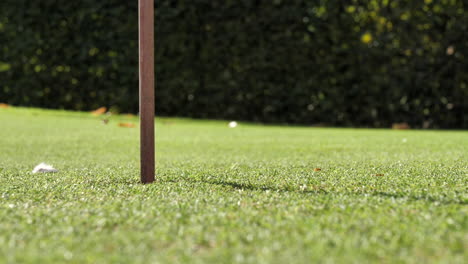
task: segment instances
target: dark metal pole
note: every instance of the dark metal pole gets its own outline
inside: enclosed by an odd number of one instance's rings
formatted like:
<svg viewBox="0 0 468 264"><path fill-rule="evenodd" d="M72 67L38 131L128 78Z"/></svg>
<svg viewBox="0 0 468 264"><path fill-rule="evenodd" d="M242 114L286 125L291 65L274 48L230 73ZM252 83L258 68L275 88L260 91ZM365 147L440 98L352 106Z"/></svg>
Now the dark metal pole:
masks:
<svg viewBox="0 0 468 264"><path fill-rule="evenodd" d="M139 0L139 96L140 110L139 108L140 118L140 140L141 180L143 184L154 182L155 178L155 156L154 123L154 113L155 109L154 94L154 0Z"/></svg>

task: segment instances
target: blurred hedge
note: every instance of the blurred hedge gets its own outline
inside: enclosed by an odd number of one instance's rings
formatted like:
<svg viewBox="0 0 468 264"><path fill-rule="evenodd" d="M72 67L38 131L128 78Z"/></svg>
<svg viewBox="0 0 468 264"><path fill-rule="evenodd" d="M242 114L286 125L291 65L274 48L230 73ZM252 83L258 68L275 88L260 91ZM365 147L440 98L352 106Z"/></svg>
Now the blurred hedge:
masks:
<svg viewBox="0 0 468 264"><path fill-rule="evenodd" d="M157 115L250 120L265 122L387 127L396 122L408 122L412 127L468 128L468 4L462 0L423 0L419 1L395 0L366 1L318 0L157 0L156 5L156 41ZM137 41L137 0L76 1L44 0L39 1L2 0L0 11L0 101L18 105L87 110L103 105L118 107L121 112L136 112L138 108Z"/></svg>

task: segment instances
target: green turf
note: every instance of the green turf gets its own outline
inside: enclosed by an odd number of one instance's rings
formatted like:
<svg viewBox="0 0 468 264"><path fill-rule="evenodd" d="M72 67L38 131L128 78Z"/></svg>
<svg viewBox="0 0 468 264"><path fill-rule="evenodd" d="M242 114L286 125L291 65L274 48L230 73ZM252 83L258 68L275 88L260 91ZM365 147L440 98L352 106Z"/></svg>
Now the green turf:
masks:
<svg viewBox="0 0 468 264"><path fill-rule="evenodd" d="M468 256L467 158L468 136L467 131L406 131L265 126L241 124L236 129L227 128L227 122L157 119L157 183L149 185L139 185L139 163L138 128L118 128L118 122L138 122L134 117L113 116L108 126L88 113L9 108L0 110L0 263L61 263L65 261L76 263L315 263L463 263ZM41 162L50 163L61 171L56 174L31 174L32 167Z"/></svg>

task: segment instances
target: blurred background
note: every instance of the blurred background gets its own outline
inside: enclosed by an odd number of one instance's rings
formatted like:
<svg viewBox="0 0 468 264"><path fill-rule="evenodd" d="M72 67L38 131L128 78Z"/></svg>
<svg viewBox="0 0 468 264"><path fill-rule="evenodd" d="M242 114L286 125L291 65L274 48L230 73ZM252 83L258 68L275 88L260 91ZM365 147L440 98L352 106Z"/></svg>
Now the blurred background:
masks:
<svg viewBox="0 0 468 264"><path fill-rule="evenodd" d="M439 128L468 129L468 2L464 0L348 0L156 0L156 115L219 119L231 119L270 123L364 127L390 127L396 123L403 123L415 128ZM138 113L138 0L82 0L78 1L50 0L31 1L21 0L2 0L0 11L0 102L14 105L89 111L105 105L115 112Z"/></svg>

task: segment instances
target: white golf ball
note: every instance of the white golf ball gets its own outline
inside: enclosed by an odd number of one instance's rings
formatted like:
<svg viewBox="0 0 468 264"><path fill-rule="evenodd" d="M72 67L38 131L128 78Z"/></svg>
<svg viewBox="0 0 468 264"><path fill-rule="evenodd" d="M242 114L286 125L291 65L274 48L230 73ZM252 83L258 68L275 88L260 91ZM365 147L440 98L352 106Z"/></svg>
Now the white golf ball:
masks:
<svg viewBox="0 0 468 264"><path fill-rule="evenodd" d="M237 127L238 123L235 121L233 121L229 123L229 127L232 128L233 128Z"/></svg>

